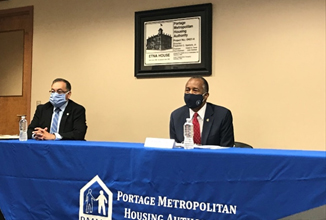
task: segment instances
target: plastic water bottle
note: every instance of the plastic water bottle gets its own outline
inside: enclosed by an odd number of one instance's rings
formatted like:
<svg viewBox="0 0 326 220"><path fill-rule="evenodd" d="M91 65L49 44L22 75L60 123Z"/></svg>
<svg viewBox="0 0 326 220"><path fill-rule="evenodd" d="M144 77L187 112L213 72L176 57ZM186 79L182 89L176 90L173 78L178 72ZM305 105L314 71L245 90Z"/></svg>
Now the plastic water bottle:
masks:
<svg viewBox="0 0 326 220"><path fill-rule="evenodd" d="M19 141L27 141L27 121L25 117L25 115L22 115L20 120L19 123L19 131L20 129L19 137Z"/></svg>
<svg viewBox="0 0 326 220"><path fill-rule="evenodd" d="M184 126L184 149L192 149L194 148L193 135L193 124L191 118L187 118L185 123Z"/></svg>

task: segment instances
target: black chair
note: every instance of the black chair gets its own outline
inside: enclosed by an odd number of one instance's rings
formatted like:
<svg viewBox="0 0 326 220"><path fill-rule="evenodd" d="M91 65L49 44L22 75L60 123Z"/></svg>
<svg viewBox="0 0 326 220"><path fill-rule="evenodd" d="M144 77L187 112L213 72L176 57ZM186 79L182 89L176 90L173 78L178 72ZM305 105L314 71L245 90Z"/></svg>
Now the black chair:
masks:
<svg viewBox="0 0 326 220"><path fill-rule="evenodd" d="M250 145L242 142L235 142L234 145L234 147L241 148L254 148Z"/></svg>
<svg viewBox="0 0 326 220"><path fill-rule="evenodd" d="M5 219L0 209L0 220L5 220Z"/></svg>

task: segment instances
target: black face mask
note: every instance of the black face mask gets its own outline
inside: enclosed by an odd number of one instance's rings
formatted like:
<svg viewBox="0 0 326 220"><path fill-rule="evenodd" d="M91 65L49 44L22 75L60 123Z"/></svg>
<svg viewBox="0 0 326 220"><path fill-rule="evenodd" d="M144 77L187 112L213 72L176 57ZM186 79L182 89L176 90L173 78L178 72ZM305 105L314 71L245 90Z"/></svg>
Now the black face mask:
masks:
<svg viewBox="0 0 326 220"><path fill-rule="evenodd" d="M203 94L189 94L185 93L184 96L184 100L186 104L186 106L192 109L198 107L202 104L203 100Z"/></svg>

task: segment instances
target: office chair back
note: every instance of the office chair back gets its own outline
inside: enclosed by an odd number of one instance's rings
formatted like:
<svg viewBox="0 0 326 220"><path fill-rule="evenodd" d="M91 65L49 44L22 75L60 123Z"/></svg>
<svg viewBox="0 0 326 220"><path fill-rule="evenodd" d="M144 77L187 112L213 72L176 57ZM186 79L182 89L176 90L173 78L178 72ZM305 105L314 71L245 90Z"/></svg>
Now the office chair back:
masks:
<svg viewBox="0 0 326 220"><path fill-rule="evenodd" d="M0 209L0 220L5 220L5 219Z"/></svg>
<svg viewBox="0 0 326 220"><path fill-rule="evenodd" d="M234 145L234 147L241 148L254 148L250 145L242 142L235 142Z"/></svg>

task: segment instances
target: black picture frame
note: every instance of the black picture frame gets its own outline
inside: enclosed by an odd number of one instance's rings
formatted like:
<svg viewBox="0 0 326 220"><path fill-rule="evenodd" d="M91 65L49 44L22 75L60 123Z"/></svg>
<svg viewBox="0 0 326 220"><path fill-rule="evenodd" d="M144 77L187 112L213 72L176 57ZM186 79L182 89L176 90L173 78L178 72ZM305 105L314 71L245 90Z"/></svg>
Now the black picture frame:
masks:
<svg viewBox="0 0 326 220"><path fill-rule="evenodd" d="M134 74L136 78L153 77L158 77L189 76L198 75L209 76L212 72L212 3L204 4L169 8L135 12L135 65ZM165 26L170 31L168 35L164 33ZM158 31L156 35L148 35L156 30ZM154 29L160 25L160 28Z"/></svg>

